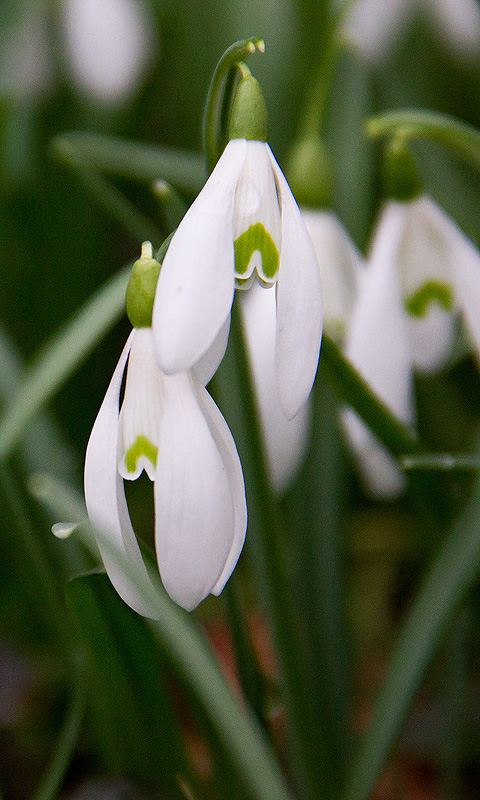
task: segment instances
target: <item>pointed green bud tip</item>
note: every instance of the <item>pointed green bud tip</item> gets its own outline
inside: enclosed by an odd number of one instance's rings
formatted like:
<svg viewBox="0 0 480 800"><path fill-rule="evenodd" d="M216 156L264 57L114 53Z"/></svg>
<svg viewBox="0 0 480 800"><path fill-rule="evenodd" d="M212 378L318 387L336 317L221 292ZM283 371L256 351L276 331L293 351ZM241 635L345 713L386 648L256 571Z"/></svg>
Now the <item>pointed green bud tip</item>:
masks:
<svg viewBox="0 0 480 800"><path fill-rule="evenodd" d="M412 201L423 192L423 184L414 158L406 144L404 136L396 136L390 141L385 155L384 174L385 192L386 196L398 201Z"/></svg>
<svg viewBox="0 0 480 800"><path fill-rule="evenodd" d="M229 140L243 138L248 140L267 141L267 111L262 91L259 83L251 74L244 63L238 65L242 73L242 77L238 86L233 103L229 126Z"/></svg>
<svg viewBox="0 0 480 800"><path fill-rule="evenodd" d="M299 205L314 208L324 208L331 205L333 190L333 170L330 155L319 135L309 135L301 138L294 143L287 162L286 176Z"/></svg>
<svg viewBox="0 0 480 800"><path fill-rule="evenodd" d="M161 264L153 256L152 246L150 242L143 242L141 256L134 264L126 293L126 308L129 319L133 327L137 328L146 327L151 327L154 297Z"/></svg>

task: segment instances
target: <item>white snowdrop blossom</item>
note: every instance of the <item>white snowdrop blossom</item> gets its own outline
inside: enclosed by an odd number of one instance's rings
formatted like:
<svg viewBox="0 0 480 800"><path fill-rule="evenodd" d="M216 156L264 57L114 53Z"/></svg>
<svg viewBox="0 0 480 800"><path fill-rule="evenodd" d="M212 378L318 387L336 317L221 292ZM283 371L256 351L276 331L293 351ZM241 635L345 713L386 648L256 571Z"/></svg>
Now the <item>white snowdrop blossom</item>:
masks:
<svg viewBox="0 0 480 800"><path fill-rule="evenodd" d="M322 291L325 330L338 344L342 345L354 308L364 267L363 258L334 212L330 210L302 208L302 215L313 244L319 268Z"/></svg>
<svg viewBox="0 0 480 800"><path fill-rule="evenodd" d="M169 376L162 373L155 361L151 328L135 328L129 338L114 373L90 436L85 460L85 495L88 514L92 524L116 548L149 577L131 523L126 501L123 480L136 480L144 469L154 485L155 521L155 544L159 571L166 591L180 605L190 611L210 593L219 595L234 568L244 543L247 515L242 471L236 448L228 426L197 373L182 372ZM99 538L98 544L108 575L119 594L138 613L155 619L156 609L146 603L123 570L119 568L110 550ZM128 360L123 403L119 412L120 392ZM205 361L202 367L203 378L210 379L211 375Z"/></svg>
<svg viewBox="0 0 480 800"><path fill-rule="evenodd" d="M240 303L242 319L254 381L255 394L272 484L276 492L280 494L286 490L294 478L303 460L308 442L310 427L311 408L308 401L292 419L287 419L281 407L278 396L274 371L276 320L275 288L263 288L257 283L247 292L241 292Z"/></svg>
<svg viewBox="0 0 480 800"><path fill-rule="evenodd" d="M83 93L101 103L107 102L116 103L123 101L138 85L150 63L154 47L151 13L147 3L143 0L64 0L61 7L67 57L74 82Z"/></svg>
<svg viewBox="0 0 480 800"><path fill-rule="evenodd" d="M361 285L359 299L347 336L346 353L363 376L391 410L405 423L414 423L415 417L412 388L412 369L427 373L437 371L444 366L450 353L455 331L456 318L460 313L478 356L480 352L480 253L460 228L430 197L424 195L408 202L388 201L382 210L374 235L367 269ZM352 412L347 412L347 428L357 454L363 465L372 494L392 496L401 491L404 481L393 460ZM389 462L389 468L380 466Z"/></svg>
<svg viewBox="0 0 480 800"><path fill-rule="evenodd" d="M453 52L464 58L476 57L480 51L480 8L477 0L358 0L346 20L346 34L354 40L367 56L375 60L384 58L407 26L411 17L420 12L431 19L439 34Z"/></svg>
<svg viewBox="0 0 480 800"><path fill-rule="evenodd" d="M186 214L173 237L164 260L158 283L153 312L153 325L156 355L161 369L168 374L190 369L212 345L223 326L228 323L235 287L248 288L256 280L264 286L275 290L276 312L274 371L279 402L287 418L292 419L307 401L316 372L322 333L322 314L320 280L314 250L300 212L284 176L267 143L255 140L233 139L228 144L206 184Z"/></svg>

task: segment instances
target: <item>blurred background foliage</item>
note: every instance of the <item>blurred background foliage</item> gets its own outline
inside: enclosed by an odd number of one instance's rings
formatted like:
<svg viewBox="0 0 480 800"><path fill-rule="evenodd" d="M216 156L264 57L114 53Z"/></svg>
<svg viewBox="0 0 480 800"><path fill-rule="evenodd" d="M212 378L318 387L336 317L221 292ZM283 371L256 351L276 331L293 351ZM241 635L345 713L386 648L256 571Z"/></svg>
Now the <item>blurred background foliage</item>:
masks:
<svg viewBox="0 0 480 800"><path fill-rule="evenodd" d="M269 112L269 140L280 163L285 164L325 42L329 0L195 0L143 0L145 61L134 85L120 96L99 96L81 84L71 62L64 27L66 0L9 0L0 7L0 293L1 323L0 400L4 406L23 366L108 277L138 256L140 240L107 207L88 169L69 169L53 141L67 131L88 132L201 153L201 123L208 85L219 56L233 41L254 34L265 38L266 54L255 58L252 70L262 85ZM124 318L99 344L52 401L48 414L29 428L28 441L9 463L2 490L0 553L0 790L5 799L57 796L35 792L55 744L68 703L71 670L59 641L55 617L69 610L73 639L86 642L80 653L93 665L90 680L94 695L69 767L62 797L97 798L164 796L223 797L246 797L207 717L147 626L126 608L100 576L68 585L68 608L62 599L65 578L95 565L75 544L55 541L48 531L56 516L40 509L23 489L28 471L47 470L80 487L86 441L129 327ZM389 648L438 532L406 502L378 505L363 496L335 427L335 399L323 386L306 473L316 476L328 501L317 510L339 536L349 631L347 652L338 668L354 692L352 729L364 728ZM402 107L423 107L448 113L480 128L480 53L466 61L450 52L427 19L418 15L381 63L373 63L351 46L338 59L328 103L325 134L334 162L334 206L358 246L365 252L382 191L378 146L365 140L364 121L375 112ZM480 719L478 654L480 595L475 591L438 659L448 671L435 664L410 720L398 758L379 786L378 797L428 797L435 777L459 761L463 792L478 792ZM480 380L473 359L465 357L439 376L418 379L419 421L424 440L440 451L475 451L479 418ZM414 148L427 189L478 245L480 241L480 184L471 170L437 145L421 143ZM268 725L276 748L284 754L284 723L270 639L255 590L247 553L240 563L268 704ZM140 181L119 172L110 182L141 214L160 242L169 233L162 207L152 190L153 177ZM285 514L297 522L298 539L289 545L292 573L302 587L310 545L302 516L302 475L283 502ZM221 601L208 600L196 614L206 626L228 675L232 674L233 658ZM242 421L230 392L217 388L242 456ZM471 483L470 475L438 479L459 507ZM130 487L139 526L147 531L151 517L145 507L146 484ZM462 725L462 754L447 752L453 725ZM310 625L307 594L299 593L300 627ZM177 186L188 203L194 198L195 187ZM463 711L449 715L441 710L450 703ZM255 508L250 506L251 526L256 526ZM57 579L48 583L52 565ZM244 461L248 488L248 457Z"/></svg>

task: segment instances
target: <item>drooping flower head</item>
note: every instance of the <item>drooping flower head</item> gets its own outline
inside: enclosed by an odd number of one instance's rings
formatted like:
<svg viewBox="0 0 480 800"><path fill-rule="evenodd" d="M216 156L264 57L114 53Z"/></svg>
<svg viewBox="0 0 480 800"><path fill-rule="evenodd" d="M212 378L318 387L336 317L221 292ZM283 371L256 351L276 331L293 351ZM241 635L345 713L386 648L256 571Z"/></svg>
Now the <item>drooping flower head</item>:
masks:
<svg viewBox="0 0 480 800"><path fill-rule="evenodd" d="M285 179L265 139L265 132L257 117L247 132L240 109L245 91L256 94L255 102L264 104L257 82L249 75L240 84L234 104L230 126L230 140L206 184L186 214L173 237L165 258L158 283L153 312L153 326L156 354L161 369L168 374L191 369L212 345L229 318L235 287L248 289L255 280L269 291L275 291L276 303L275 367L276 385L280 404L286 416L291 419L306 402L315 376L322 333L322 313L319 274L314 251L299 209Z"/></svg>
<svg viewBox="0 0 480 800"><path fill-rule="evenodd" d="M211 377L209 353L194 372L181 372L171 376L163 374L155 361L152 332L148 324L159 265L151 256L151 246L144 249L143 257L135 266L127 299L127 308L134 327L118 363L90 436L85 463L85 497L90 521L113 545L148 574L131 524L122 480L136 480L144 469L154 484L156 554L161 578L168 593L180 605L190 611L210 593L219 594L236 564L244 542L247 518L242 470L234 442L225 420L204 386ZM155 617L155 608L147 605L100 539L99 548L112 583L126 602L143 615ZM124 397L119 409L122 383L127 363Z"/></svg>

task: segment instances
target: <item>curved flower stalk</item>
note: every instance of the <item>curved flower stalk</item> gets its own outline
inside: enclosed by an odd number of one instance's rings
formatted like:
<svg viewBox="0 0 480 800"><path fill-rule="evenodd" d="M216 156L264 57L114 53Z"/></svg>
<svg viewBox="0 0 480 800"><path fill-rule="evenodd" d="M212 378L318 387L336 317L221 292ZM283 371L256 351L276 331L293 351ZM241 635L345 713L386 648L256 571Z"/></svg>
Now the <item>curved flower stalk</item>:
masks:
<svg viewBox="0 0 480 800"><path fill-rule="evenodd" d="M125 497L123 479L136 480L144 469L154 485L156 552L160 574L166 591L180 605L190 611L210 593L219 595L234 568L244 543L247 515L242 470L234 442L226 422L197 374L182 372L172 376L164 375L155 362L151 327L139 327L132 331L114 373L90 436L85 460L85 498L90 521L129 559L146 569L131 523ZM125 601L140 614L155 618L155 608L147 606L107 550L98 543L106 569L115 588ZM123 403L119 412L120 391L127 360L128 364ZM211 375L206 361L202 368L203 377L209 379Z"/></svg>
<svg viewBox="0 0 480 800"><path fill-rule="evenodd" d="M286 417L291 420L307 401L316 372L322 333L322 314L320 280L314 250L300 212L284 176L266 142L236 138L229 142L205 186L186 214L173 237L166 255L158 282L153 312L153 327L157 360L162 370L168 374L191 369L211 346L228 319L236 286L247 290L256 279L264 287L275 288L276 314L274 373L279 402Z"/></svg>
<svg viewBox="0 0 480 800"><path fill-rule="evenodd" d="M464 58L476 57L480 52L480 9L476 0L359 0L354 6L346 22L346 34L357 43L367 56L375 60L383 59L407 26L410 18L417 13L423 13L431 19L439 34L454 53Z"/></svg>

